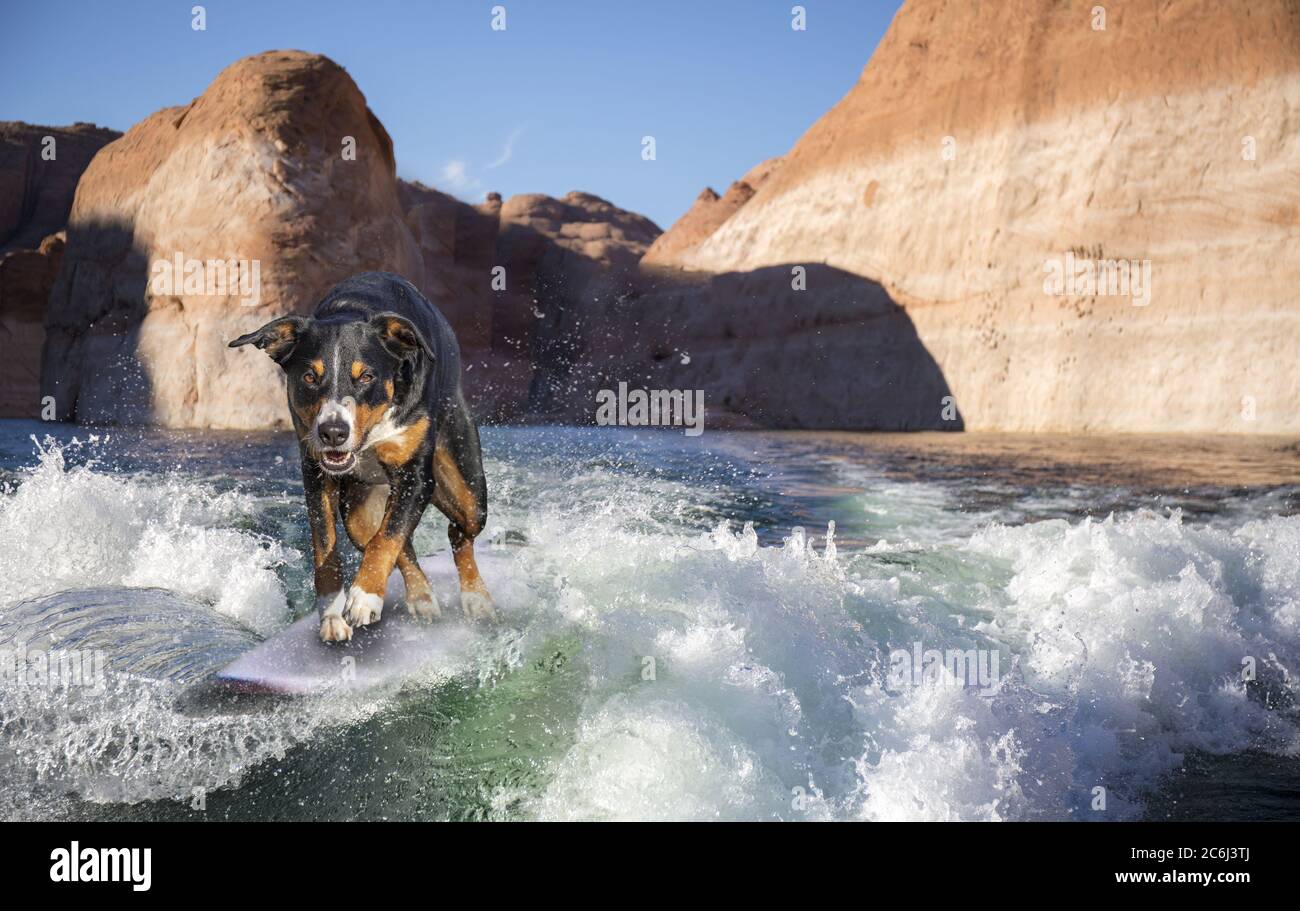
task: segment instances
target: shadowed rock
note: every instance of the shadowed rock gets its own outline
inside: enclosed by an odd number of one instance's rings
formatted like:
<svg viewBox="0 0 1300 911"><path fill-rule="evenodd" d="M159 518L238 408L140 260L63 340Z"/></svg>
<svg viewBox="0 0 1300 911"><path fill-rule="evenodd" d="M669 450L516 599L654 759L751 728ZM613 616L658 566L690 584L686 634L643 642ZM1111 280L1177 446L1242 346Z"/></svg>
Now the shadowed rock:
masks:
<svg viewBox="0 0 1300 911"><path fill-rule="evenodd" d="M41 126L19 122L0 122L0 254L19 249L37 249L44 238L63 229L66 224L79 178L100 148L122 135L117 131L83 123L62 127Z"/></svg>
<svg viewBox="0 0 1300 911"><path fill-rule="evenodd" d="M0 349L6 353L0 368L0 417L36 417L39 413L39 378L41 350L44 342L43 320L65 245L64 229L73 201L77 182L96 151L122 134L81 122L66 128L3 121L0 125Z"/></svg>

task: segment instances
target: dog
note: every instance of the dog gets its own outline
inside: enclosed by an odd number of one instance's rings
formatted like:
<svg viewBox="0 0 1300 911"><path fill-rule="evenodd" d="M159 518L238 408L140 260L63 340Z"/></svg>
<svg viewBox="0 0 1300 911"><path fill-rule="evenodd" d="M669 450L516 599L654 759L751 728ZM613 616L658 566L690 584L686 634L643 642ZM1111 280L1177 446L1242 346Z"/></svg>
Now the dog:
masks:
<svg viewBox="0 0 1300 911"><path fill-rule="evenodd" d="M448 538L459 579L462 612L472 620L496 620L493 602L476 566L473 545L487 518L487 493L478 433L462 394L459 345L447 320L409 281L388 272L365 272L340 282L315 307L311 317L284 316L229 342L230 348L251 344L267 353L285 372L289 408L299 445L315 567L314 583L321 641L350 641L354 629L380 621L387 581L395 566L405 582L407 610L424 623L440 617L440 607L417 560L410 537L431 501L448 519ZM349 539L364 555L350 587L344 586L335 517L341 517Z"/></svg>

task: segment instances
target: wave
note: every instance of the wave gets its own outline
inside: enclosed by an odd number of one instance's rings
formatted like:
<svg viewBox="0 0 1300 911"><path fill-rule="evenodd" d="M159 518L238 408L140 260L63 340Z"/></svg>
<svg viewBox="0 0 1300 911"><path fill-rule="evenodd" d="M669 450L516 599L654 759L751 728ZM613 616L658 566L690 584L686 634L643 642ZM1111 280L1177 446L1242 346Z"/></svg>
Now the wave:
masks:
<svg viewBox="0 0 1300 911"><path fill-rule="evenodd" d="M50 438L38 443L37 461L0 499L0 574L7 584L0 594L0 611L19 601L64 590L107 586L160 587L203 601L217 611L265 635L283 626L289 618L284 588L276 568L302 560L299 551L249 529L259 508L253 497L234 491L219 492L209 485L177 474L128 476L111 473L93 458L83 464L69 465L69 453L96 449L99 438L60 445Z"/></svg>
<svg viewBox="0 0 1300 911"><path fill-rule="evenodd" d="M468 808L446 814L555 819L1121 819L1139 817L1189 751L1300 753L1295 672L1300 661L1300 516L1195 524L1178 512L1132 511L1106 518L1005 524L1002 514L951 516L943 489L877 478L872 492L840 498L837 508L859 510L893 542L854 548L837 544L834 524L812 536L799 528L769 545L751 524L726 520L741 494L724 475L702 484L593 452L546 453L523 445L489 460L494 512L483 545L515 548L510 573L488 581L507 610L506 624L468 665L387 693L194 713L180 704L178 683L127 672L107 692L6 692L0 699L5 774L19 785L0 816L47 812L37 794L107 804L187 800L193 788L221 789L235 802L250 775L274 777L254 793L289 793L270 815L340 815L374 797L374 787L331 778L332 796L306 790L319 776L280 776L323 740L352 739L349 756L364 756L383 737L383 751L432 763L383 779L387 789L411 779L410 792L379 801L418 815L429 791L464 780ZM122 475L91 463L74 467L48 442L21 483L0 498L0 564L10 580L0 619L19 602L92 586L164 586L196 610L231 619L255 637L287 621L287 589L307 583L299 553L262 533L265 499L179 475ZM915 676L896 673L899 654L996 656L997 679L971 681L947 668ZM432 516L419 530L426 547L443 536ZM434 737L426 752L403 753L407 742Z"/></svg>

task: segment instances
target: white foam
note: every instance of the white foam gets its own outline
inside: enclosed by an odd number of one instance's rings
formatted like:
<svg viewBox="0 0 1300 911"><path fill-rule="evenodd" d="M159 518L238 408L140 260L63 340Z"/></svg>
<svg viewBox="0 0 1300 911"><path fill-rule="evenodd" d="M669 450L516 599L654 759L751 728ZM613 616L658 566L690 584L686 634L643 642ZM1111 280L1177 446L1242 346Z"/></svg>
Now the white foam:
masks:
<svg viewBox="0 0 1300 911"><path fill-rule="evenodd" d="M1289 708L1300 667L1300 516L1208 525L1144 511L1101 521L1045 521L1012 527L965 515L935 531L943 493L883 479L855 505L880 517L893 543L873 551L836 550L831 534L793 532L778 546L762 546L753 528L720 524L701 534L699 518L719 506L709 490L651 475L536 458L490 463L492 516L485 542L519 536L527 542L510 577L487 579L502 603L525 605L465 668L446 668L480 687L485 705L510 697L509 679L560 650L580 692L537 695L527 714L547 729L548 754L535 758L535 774L488 785L490 815L552 818L1122 819L1140 815L1163 775L1180 767L1186 750L1300 752L1300 732ZM0 569L24 597L93 584L160 584L196 597L254 627L285 609L275 564L296 556L245 529L260 506L249 498L179 478L131 477L66 466L56 448L47 447L32 474L0 503ZM197 721L176 712L158 688L136 682L110 703L32 703L33 694L5 699L0 730L14 732L7 776L35 775L95 800L185 799L190 784L235 788L246 771L331 728L367 717L381 699L350 707L323 702L246 716L216 715ZM996 648L1002 680L989 691L935 681L901 688L888 680L889 652L918 642L930 648ZM1239 678L1244 657L1254 658L1260 679L1247 685ZM420 531L425 542L445 539L433 516ZM1097 787L1106 788L1106 810L1091 809Z"/></svg>
<svg viewBox="0 0 1300 911"><path fill-rule="evenodd" d="M1015 527L993 526L974 536L966 550L1007 562L1011 577L988 605L992 617L980 629L1018 657L1019 673L988 699L957 688L921 688L894 698L862 693L863 715L882 748L865 754L858 768L864 789L858 815L868 818L1122 818L1142 813L1144 799L1190 748L1225 754L1252 748L1292 753L1300 740L1293 718L1249 697L1241 678L1243 658L1256 658L1260 680L1249 686L1294 696L1300 649L1295 623L1299 517L1266 519L1233 531L1186 526L1180 516L1142 512L1103 521L1051 521ZM1097 787L1106 788L1106 810L1092 808Z"/></svg>
<svg viewBox="0 0 1300 911"><path fill-rule="evenodd" d="M555 770L555 776L535 810L542 819L667 820L751 819L778 815L781 782L764 780L768 773L758 755L733 733L728 722L704 718L696 706L660 699L647 689L611 697L581 721L574 745Z"/></svg>
<svg viewBox="0 0 1300 911"><path fill-rule="evenodd" d="M1243 656L1256 657L1263 687L1291 692L1300 655L1297 627L1300 580L1300 518L1266 518L1232 530L1186 525L1180 517L1138 513L1111 520L998 525L942 543L899 522L903 536L927 542L876 554L841 554L796 532L779 547L762 547L751 529L717 528L711 535L685 534L673 512L685 499L673 483L655 479L632 485L596 474L577 479L547 478L516 512L508 497L497 521L524 529L534 579L552 580L556 623L579 634L590 687L573 744L533 809L541 816L567 818L780 816L785 818L940 819L1091 818L1096 786L1106 788L1105 819L1139 816L1162 775L1177 768L1188 749L1293 751L1300 739L1291 717L1248 696L1239 678ZM998 649L1003 680L991 692L945 684L889 690L885 654L919 640L934 648ZM874 500L906 505L906 483L895 490ZM796 810L789 797L798 787L812 797ZM653 682L641 678L647 655L657 663ZM932 495L918 512L932 512Z"/></svg>
<svg viewBox="0 0 1300 911"><path fill-rule="evenodd" d="M0 577L6 581L0 596L0 609L22 600L67 589L117 585L166 588L211 604L214 609L266 635L287 621L286 595L274 569L279 565L300 560L299 552L271 539L236 527L252 519L257 505L249 497L233 492L217 492L202 483L177 476L131 476L109 473L92 463L70 467L65 459L64 448L49 440L38 446L38 461L14 491L0 498Z"/></svg>

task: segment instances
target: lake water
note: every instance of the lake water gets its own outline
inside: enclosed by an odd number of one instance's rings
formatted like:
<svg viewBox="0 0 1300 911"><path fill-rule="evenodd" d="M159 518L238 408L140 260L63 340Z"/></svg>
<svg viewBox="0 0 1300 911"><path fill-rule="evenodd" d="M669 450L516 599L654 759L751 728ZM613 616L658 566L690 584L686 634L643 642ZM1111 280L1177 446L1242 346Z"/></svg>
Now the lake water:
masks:
<svg viewBox="0 0 1300 911"><path fill-rule="evenodd" d="M504 622L479 632L471 654L390 689L281 700L224 697L204 681L220 666L310 609L310 557L296 447L290 435L105 429L0 421L0 646L93 651L106 657L102 687L4 683L0 693L0 818L463 819L969 819L1300 818L1300 721L1294 705L1300 662L1300 442L1285 439L705 432L702 436L603 428L491 427L482 431L491 504L481 547L505 558L493 588ZM431 511L416 537L421 554L446 549L445 521Z"/></svg>

